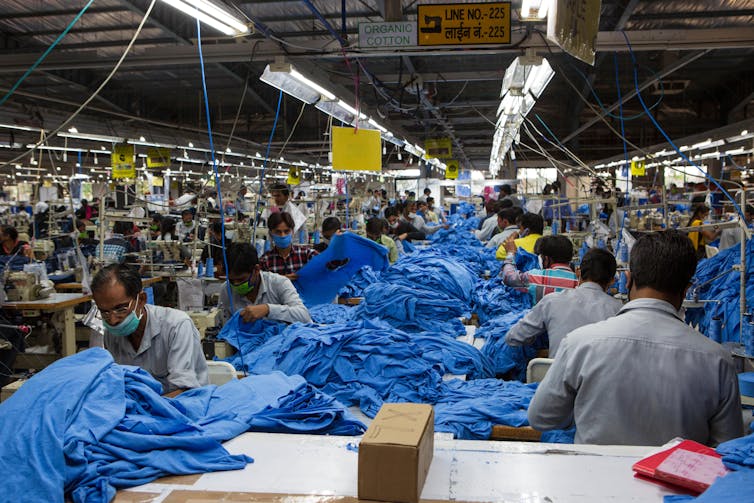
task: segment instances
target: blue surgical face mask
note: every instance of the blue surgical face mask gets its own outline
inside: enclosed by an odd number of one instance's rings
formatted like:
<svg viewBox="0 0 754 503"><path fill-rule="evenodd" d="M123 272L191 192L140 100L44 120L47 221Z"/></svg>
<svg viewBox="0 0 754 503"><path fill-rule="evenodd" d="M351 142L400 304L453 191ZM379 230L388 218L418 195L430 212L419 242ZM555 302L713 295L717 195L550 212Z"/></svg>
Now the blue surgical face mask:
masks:
<svg viewBox="0 0 754 503"><path fill-rule="evenodd" d="M120 323L114 326L109 324L108 322L103 319L103 325L109 333L114 336L123 337L131 335L136 331L143 316L143 312L138 318L132 310Z"/></svg>
<svg viewBox="0 0 754 503"><path fill-rule="evenodd" d="M292 234L288 234L290 235L283 236L271 235L273 242L277 248L281 249L285 249L291 246L292 242Z"/></svg>

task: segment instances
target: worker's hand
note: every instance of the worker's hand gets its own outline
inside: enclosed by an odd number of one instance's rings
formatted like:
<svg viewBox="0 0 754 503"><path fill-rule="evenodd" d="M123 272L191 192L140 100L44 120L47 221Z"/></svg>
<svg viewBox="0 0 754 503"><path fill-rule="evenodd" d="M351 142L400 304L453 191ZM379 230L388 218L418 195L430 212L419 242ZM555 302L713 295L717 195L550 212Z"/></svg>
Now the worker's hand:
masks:
<svg viewBox="0 0 754 503"><path fill-rule="evenodd" d="M266 317L269 313L269 306L266 304L259 305L251 305L247 306L240 311L241 316L245 322L252 322L258 319Z"/></svg>
<svg viewBox="0 0 754 503"><path fill-rule="evenodd" d="M292 281L296 281L298 278L298 274L296 273L292 273L290 274L286 274L285 277Z"/></svg>
<svg viewBox="0 0 754 503"><path fill-rule="evenodd" d="M443 229L447 229L446 230L450 228L450 225L448 224L444 224L441 226Z"/></svg>
<svg viewBox="0 0 754 503"><path fill-rule="evenodd" d="M508 254L515 254L517 251L517 247L514 240L518 239L518 233L514 233L506 240L505 244L505 248Z"/></svg>
<svg viewBox="0 0 754 503"><path fill-rule="evenodd" d="M185 389L177 389L169 393L163 395L163 397L170 398L174 398L176 397L185 391L187 390Z"/></svg>

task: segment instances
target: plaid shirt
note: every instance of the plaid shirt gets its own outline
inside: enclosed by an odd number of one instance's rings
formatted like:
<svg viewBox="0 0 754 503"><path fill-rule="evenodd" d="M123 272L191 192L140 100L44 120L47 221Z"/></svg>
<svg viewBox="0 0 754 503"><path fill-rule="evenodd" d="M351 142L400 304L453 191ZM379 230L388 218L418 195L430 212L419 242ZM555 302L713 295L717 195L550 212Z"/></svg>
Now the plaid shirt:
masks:
<svg viewBox="0 0 754 503"><path fill-rule="evenodd" d="M285 258L280 256L277 249L274 248L264 254L260 260L260 265L262 270L284 275L296 273L314 256L318 254L314 249L296 245L292 245L292 249L289 255Z"/></svg>

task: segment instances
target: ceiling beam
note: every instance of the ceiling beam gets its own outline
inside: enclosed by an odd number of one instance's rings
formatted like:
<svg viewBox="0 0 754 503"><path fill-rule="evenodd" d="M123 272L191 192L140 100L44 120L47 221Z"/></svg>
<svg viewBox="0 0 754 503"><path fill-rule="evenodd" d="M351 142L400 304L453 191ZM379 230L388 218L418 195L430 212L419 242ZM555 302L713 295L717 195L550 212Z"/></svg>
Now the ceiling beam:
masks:
<svg viewBox="0 0 754 503"><path fill-rule="evenodd" d="M727 115L727 121L730 123L734 119L736 114L740 111L747 107L754 99L754 91L746 96L733 106L729 111Z"/></svg>
<svg viewBox="0 0 754 503"><path fill-rule="evenodd" d="M658 12L638 13L633 16L633 21L671 20L710 18L739 17L749 17L754 16L754 9L722 10L715 10L711 12L705 8L697 11L691 11L679 12L674 10L670 10L666 12Z"/></svg>
<svg viewBox="0 0 754 503"><path fill-rule="evenodd" d="M78 9L65 9L43 10L36 10L24 12L4 13L2 17L2 21L18 19L30 19L46 17L61 17L77 15L81 10L80 8ZM111 6L109 7L91 7L86 10L87 14L103 14L108 13L123 12L125 9L119 6Z"/></svg>

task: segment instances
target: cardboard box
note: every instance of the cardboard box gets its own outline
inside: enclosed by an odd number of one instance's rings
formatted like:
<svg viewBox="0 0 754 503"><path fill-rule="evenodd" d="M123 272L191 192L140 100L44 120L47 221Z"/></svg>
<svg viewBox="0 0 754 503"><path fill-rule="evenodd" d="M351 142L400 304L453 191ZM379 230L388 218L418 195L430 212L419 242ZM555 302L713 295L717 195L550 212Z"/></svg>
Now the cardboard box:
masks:
<svg viewBox="0 0 754 503"><path fill-rule="evenodd" d="M418 502L433 458L434 440L434 414L432 405L403 403L386 403L381 408L363 437L359 446L358 471L358 499L413 503Z"/></svg>

